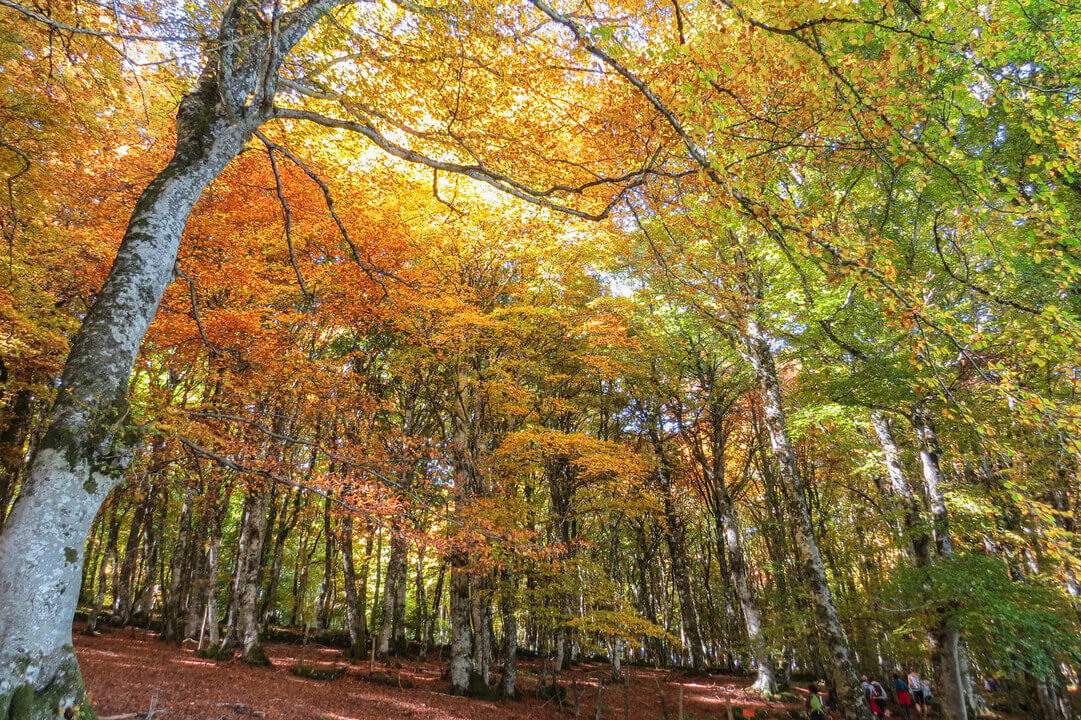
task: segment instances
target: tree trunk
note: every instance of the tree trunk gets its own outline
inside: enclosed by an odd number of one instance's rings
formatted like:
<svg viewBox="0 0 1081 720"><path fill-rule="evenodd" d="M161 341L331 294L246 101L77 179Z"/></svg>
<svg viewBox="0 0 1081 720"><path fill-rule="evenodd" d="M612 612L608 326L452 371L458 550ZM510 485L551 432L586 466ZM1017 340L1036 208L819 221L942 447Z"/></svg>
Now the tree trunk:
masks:
<svg viewBox="0 0 1081 720"><path fill-rule="evenodd" d="M120 503L120 498L114 496L111 503L111 514L107 539L98 571L98 579L93 608L89 615L86 631L88 634L96 632L98 620L103 608L107 580L115 565L119 536L121 517L118 511Z"/></svg>
<svg viewBox="0 0 1081 720"><path fill-rule="evenodd" d="M237 564L235 578L233 607L235 614L237 639L240 643L243 660L253 664L270 664L260 641L261 624L258 615L258 597L261 585L259 577L262 555L262 547L267 519L269 493L266 488L255 485L248 489L246 496L244 518L238 542Z"/></svg>
<svg viewBox="0 0 1081 720"><path fill-rule="evenodd" d="M328 496L324 502L323 524L324 544L324 571L316 608L316 629L325 631L329 626L331 608L333 595L334 557L336 545L331 525L331 516L330 512L331 502Z"/></svg>
<svg viewBox="0 0 1081 720"><path fill-rule="evenodd" d="M179 643L182 639L181 617L185 614L186 608L182 606L182 595L190 586L192 569L189 563L189 547L191 531L191 510L195 493L195 485L190 483L186 486L178 523L177 537L170 563L170 578L168 590L163 609L163 639L175 641Z"/></svg>
<svg viewBox="0 0 1081 720"><path fill-rule="evenodd" d="M740 606L756 673L756 679L752 686L753 691L772 694L777 692L777 685L772 661L767 650L760 614L749 584L744 554L731 498L724 482L715 482L715 500L717 516L717 532L723 539L722 552L728 559L729 576L732 580Z"/></svg>
<svg viewBox="0 0 1081 720"><path fill-rule="evenodd" d="M492 651L492 638L490 630L490 616L491 610L490 585L487 574L474 573L470 577L470 594L473 636L473 668L475 678L486 687L489 686L489 680Z"/></svg>
<svg viewBox="0 0 1081 720"><path fill-rule="evenodd" d="M829 679L836 690L842 716L847 720L867 720L870 716L850 655L847 639L839 619L804 496L804 489L793 448L788 436L780 384L772 349L753 315L747 318L743 340L748 358L755 372L765 412L765 420L771 447L784 488L804 578L809 584L818 626L829 652Z"/></svg>
<svg viewBox="0 0 1081 720"><path fill-rule="evenodd" d="M399 582L404 578L405 566L403 555L405 544L405 540L400 534L396 526L391 526L390 553L384 580L381 610L381 621L377 644L377 654L384 659L389 654L398 611L398 590Z"/></svg>
<svg viewBox="0 0 1081 720"><path fill-rule="evenodd" d="M907 541L911 544L913 559L918 567L928 566L931 561L931 539L922 521L922 510L918 499L904 470L890 420L881 411L874 411L872 415L872 423L880 445L883 451L892 494L900 502L903 515L903 522Z"/></svg>
<svg viewBox="0 0 1081 720"><path fill-rule="evenodd" d="M691 671L696 674L704 674L706 667L703 641L692 591L686 558L685 539L681 521L677 516L670 496L665 496L665 510L667 525L665 536L670 555L672 572L679 598L682 622L690 653Z"/></svg>
<svg viewBox="0 0 1081 720"><path fill-rule="evenodd" d="M502 579L501 612L503 626L502 661L502 673L500 683L500 693L505 698L513 698L517 697L516 684L517 666L516 662L518 629L517 624L515 594L516 588L512 574L508 571L504 571Z"/></svg>
<svg viewBox="0 0 1081 720"><path fill-rule="evenodd" d="M451 639L450 660L450 671L451 693L455 695L468 695L473 674L472 649L473 645L473 637L470 621L471 608L470 601L470 575L465 570L467 560L461 554L451 558L451 570L449 588Z"/></svg>
<svg viewBox="0 0 1081 720"><path fill-rule="evenodd" d="M439 610L442 598L447 565L445 561L440 564L440 569L432 597L431 610L426 620L422 653L427 651L430 646L434 644L434 636L436 620L439 614Z"/></svg>
<svg viewBox="0 0 1081 720"><path fill-rule="evenodd" d="M262 11L249 0L228 4L221 20L218 49L209 53L196 90L185 96L178 107L175 152L166 167L151 181L136 203L110 273L86 315L67 357L56 399L44 423L44 434L28 465L24 485L0 535L0 649L0 708L18 693L22 714L29 718L52 718L58 710L86 704L85 690L71 642L71 622L77 602L85 542L90 525L109 492L118 484L137 436L127 419L127 387L139 347L174 272L180 240L191 210L207 186L242 149L252 133L272 112L279 65L310 27L328 11L332 2L314 2L270 27L251 20Z"/></svg>
<svg viewBox="0 0 1081 720"><path fill-rule="evenodd" d="M33 393L25 389L17 392L10 404L11 418L0 434L0 532L3 529L10 504L15 496L15 490L23 468L26 440L30 426L33 407Z"/></svg>
<svg viewBox="0 0 1081 720"><path fill-rule="evenodd" d="M365 610L364 604L358 600L356 575L353 554L353 515L347 514L342 518L341 547L343 565L344 587L346 602L346 618L350 641L349 657L359 659L364 657L367 644L367 632Z"/></svg>
<svg viewBox="0 0 1081 720"><path fill-rule="evenodd" d="M952 556L953 550L940 466L941 451L929 409L922 404L913 409L910 418L919 442L919 456L930 510L935 551L938 556L944 558ZM944 717L948 720L967 720L967 707L965 696L966 673L962 672L959 642L959 631L950 625L943 609L930 631L932 646L932 660L938 685L937 693L941 700Z"/></svg>

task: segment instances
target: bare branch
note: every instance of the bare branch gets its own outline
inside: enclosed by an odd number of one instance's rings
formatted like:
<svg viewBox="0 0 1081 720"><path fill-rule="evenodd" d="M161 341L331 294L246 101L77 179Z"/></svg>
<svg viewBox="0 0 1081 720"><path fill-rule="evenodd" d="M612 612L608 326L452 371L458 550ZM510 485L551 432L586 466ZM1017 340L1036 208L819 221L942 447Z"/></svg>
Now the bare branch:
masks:
<svg viewBox="0 0 1081 720"><path fill-rule="evenodd" d="M306 285L297 262L292 236L292 216L290 206L285 195L279 170L274 154L276 146L260 131L255 131L255 135L263 142L266 148L274 178L276 191L283 214L284 230L291 264L302 292L306 298L310 298L311 294Z"/></svg>
<svg viewBox="0 0 1081 720"><path fill-rule="evenodd" d="M555 211L589 220L602 220L607 218L629 189L641 185L649 174L661 174L650 166L630 172L615 178L603 178L587 182L575 187L556 185L543 190L532 188L501 173L493 171L481 164L464 164L436 159L397 144L387 138L370 124L329 117L311 111L278 107L274 112L275 116L282 119L304 120L331 128L354 132L364 136L387 153L410 162L449 172L464 175L483 182L520 199ZM557 194L582 194L590 188L608 184L624 184L619 193L598 213L589 213L554 202L547 198Z"/></svg>

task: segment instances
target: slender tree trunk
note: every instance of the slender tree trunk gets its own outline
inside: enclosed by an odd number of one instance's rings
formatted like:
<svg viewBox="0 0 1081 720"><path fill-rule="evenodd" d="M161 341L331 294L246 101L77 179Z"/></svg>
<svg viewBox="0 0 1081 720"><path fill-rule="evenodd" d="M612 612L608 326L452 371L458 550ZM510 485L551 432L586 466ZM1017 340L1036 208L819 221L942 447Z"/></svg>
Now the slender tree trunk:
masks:
<svg viewBox="0 0 1081 720"><path fill-rule="evenodd" d="M406 648L406 609L408 577L408 541L402 536L398 572L395 582L395 589L394 614L392 626L392 648L395 653L402 653Z"/></svg>
<svg viewBox="0 0 1081 720"><path fill-rule="evenodd" d="M33 407L33 393L25 389L16 392L10 404L11 417L0 435L0 531L2 531L10 505L15 496L15 490L24 465L24 456L26 441L30 427Z"/></svg>
<svg viewBox="0 0 1081 720"><path fill-rule="evenodd" d="M120 498L115 496L111 502L111 515L109 524L108 535L99 568L97 585L93 607L90 613L86 630L89 635L96 631L98 621L103 608L107 581L110 573L115 566L121 521L122 517L119 513Z"/></svg>
<svg viewBox="0 0 1081 720"><path fill-rule="evenodd" d="M349 657L356 659L363 658L367 644L367 630L365 622L365 607L358 599L355 566L353 555L353 516L347 513L342 519L341 542L347 627L350 639L350 646Z"/></svg>
<svg viewBox="0 0 1081 720"><path fill-rule="evenodd" d="M490 630L490 608L491 604L489 579L487 574L474 573L470 578L470 594L473 636L473 666L474 676L485 686L489 686L489 680L492 650L492 638Z"/></svg>
<svg viewBox="0 0 1081 720"><path fill-rule="evenodd" d="M389 654L396 610L398 577L401 570L401 541L397 527L392 525L390 543L390 555L388 561L384 580L381 609L381 621L377 644L377 653L379 657L384 658Z"/></svg>
<svg viewBox="0 0 1081 720"><path fill-rule="evenodd" d="M333 596L334 559L336 545L331 526L330 501L329 496L324 502L323 524L324 544L324 571L316 608L316 629L325 631L329 625L330 608Z"/></svg>
<svg viewBox="0 0 1081 720"><path fill-rule="evenodd" d="M885 457L885 461L891 492L900 504L903 515L903 523L907 540L911 545L913 559L918 566L923 567L931 564L931 538L924 525L920 503L905 472L890 420L881 411L874 411L872 415L872 424Z"/></svg>
<svg viewBox="0 0 1081 720"><path fill-rule="evenodd" d="M426 652L428 648L434 644L434 636L436 621L439 615L439 609L442 601L443 589L447 566L447 562L443 561L440 565L440 569L432 596L431 610L426 620L424 638L424 643L422 652Z"/></svg>
<svg viewBox="0 0 1081 720"><path fill-rule="evenodd" d="M793 448L788 435L780 384L772 349L753 315L747 318L743 340L748 358L754 369L765 412L765 422L778 472L784 486L803 576L810 586L818 626L829 652L829 678L836 690L842 715L847 720L868 720L870 716L850 654L848 643L836 609L804 496L804 489Z"/></svg>
<svg viewBox="0 0 1081 720"><path fill-rule="evenodd" d="M163 640L175 640L178 644L182 639L181 617L185 614L186 608L182 607L182 595L190 585L191 577L191 568L188 562L191 530L191 510L195 493L195 485L190 483L185 488L183 501L178 522L177 537L170 562L170 577L169 586L163 609Z"/></svg>
<svg viewBox="0 0 1081 720"><path fill-rule="evenodd" d="M517 622L515 597L516 589L513 575L508 571L504 571L502 578L501 611L503 636L502 651L502 673L500 683L500 691L502 696L506 698L513 698L517 697L516 686L517 666L516 662L518 626Z"/></svg>
<svg viewBox="0 0 1081 720"><path fill-rule="evenodd" d="M672 572L679 598L682 623L690 653L691 671L696 674L704 674L706 667L703 642L690 581L689 569L686 562L685 536L680 519L677 517L670 497L665 497L666 518L668 522L665 537L670 556Z"/></svg>
<svg viewBox="0 0 1081 720"><path fill-rule="evenodd" d="M133 597L136 565L141 546L140 540L145 532L145 525L149 517L152 489L137 505L128 531L117 583L117 591L113 599L112 614L112 623L122 626L128 624Z"/></svg>
<svg viewBox="0 0 1081 720"><path fill-rule="evenodd" d="M727 489L722 481L719 488L715 488L715 500L717 516L717 531L722 539L722 553L727 556L729 571L740 606L756 674L752 689L761 693L777 693L777 685L772 660L768 653L759 610L749 584L745 559L732 501Z"/></svg>
<svg viewBox="0 0 1081 720"><path fill-rule="evenodd" d="M953 550L940 466L941 451L929 409L920 404L912 412L910 418L919 442L919 453L925 488L930 508L932 531L936 555L943 558L952 556ZM967 706L965 696L966 673L962 672L958 630L949 623L943 610L931 629L932 657L938 687L936 691L942 702L943 714L947 720L967 720Z"/></svg>
<svg viewBox="0 0 1081 720"><path fill-rule="evenodd" d="M283 499L282 508L278 513L279 521L274 537L273 548L271 552L271 564L268 574L265 593L261 604L260 613L261 623L265 629L271 618L271 614L284 560L284 551L287 539L294 528L299 517L301 503L303 492L299 489L295 489L290 496L288 492ZM314 457L310 462L309 467L314 466ZM287 512L287 506L291 503L292 509Z"/></svg>

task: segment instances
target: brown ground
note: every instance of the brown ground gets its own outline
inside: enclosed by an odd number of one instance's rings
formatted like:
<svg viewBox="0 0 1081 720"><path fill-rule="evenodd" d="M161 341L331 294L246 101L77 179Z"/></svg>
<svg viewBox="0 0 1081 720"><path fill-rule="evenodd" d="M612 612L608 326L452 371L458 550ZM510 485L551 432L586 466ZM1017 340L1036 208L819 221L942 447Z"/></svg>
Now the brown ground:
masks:
<svg viewBox="0 0 1081 720"><path fill-rule="evenodd" d="M238 661L221 663L195 657L192 646L180 649L140 630L118 629L94 638L75 632L76 649L96 711L101 717L148 711L153 706L157 720L241 720L260 717L265 720L508 720L522 718L533 720L567 720L574 717L571 691L564 713L554 701L545 703L536 697L538 662L524 659L519 662L519 685L525 697L522 701L496 702L453 697L445 693L447 682L440 678L445 665L430 657L428 661L406 660L401 666L376 664L376 671L415 686L405 689L367 680L368 662L349 665L338 650L316 646L269 644L267 650L275 665L270 668L250 667ZM770 717L787 718L787 708L779 703L767 703L745 691L749 679L724 676L690 678L660 670L630 667L630 720L662 720L661 694L663 690L670 718L675 719L682 684L686 720L727 719L726 698L732 702L735 719L745 717L742 708L767 710ZM597 679L610 674L610 665L586 663L560 677L563 684L577 680L581 689L581 719L596 718ZM289 669L300 662L349 668L334 681L319 681L296 677ZM623 686L606 686L602 708L606 720L623 720Z"/></svg>

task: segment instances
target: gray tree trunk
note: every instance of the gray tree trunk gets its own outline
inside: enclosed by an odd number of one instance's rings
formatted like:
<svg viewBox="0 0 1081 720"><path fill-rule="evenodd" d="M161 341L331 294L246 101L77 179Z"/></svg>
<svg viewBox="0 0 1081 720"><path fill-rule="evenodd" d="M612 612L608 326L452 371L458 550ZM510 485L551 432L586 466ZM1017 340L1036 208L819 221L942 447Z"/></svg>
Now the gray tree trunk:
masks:
<svg viewBox="0 0 1081 720"><path fill-rule="evenodd" d="M391 527L390 552L383 589L380 629L377 642L377 654L384 658L389 654L399 612L398 604L399 596L399 584L404 586L405 572L406 568L404 555L406 551L405 541L396 527Z"/></svg>
<svg viewBox="0 0 1081 720"><path fill-rule="evenodd" d="M506 698L513 698L517 696L516 686L517 668L517 639L518 631L515 596L516 589L513 577L509 571L504 571L502 576L501 613L503 626L502 647L502 673L500 681L500 694Z"/></svg>
<svg viewBox="0 0 1081 720"><path fill-rule="evenodd" d="M473 636L470 622L471 608L469 591L470 587L470 575L465 570L466 559L460 556L451 558L451 569L449 587L450 619L451 630L450 671L451 693L455 695L468 695L474 668L472 658Z"/></svg>
<svg viewBox="0 0 1081 720"><path fill-rule="evenodd" d="M919 453L925 488L930 509L933 539L936 553L939 557L950 557L953 553L940 464L941 451L929 409L922 404L912 410L910 418L919 442ZM944 717L948 720L967 720L967 705L965 695L965 674L962 670L959 641L959 631L943 616L931 627L932 658L937 684L937 694L941 700Z"/></svg>
<svg viewBox="0 0 1081 720"><path fill-rule="evenodd" d="M729 571L740 606L756 673L756 679L752 686L753 691L772 694L778 692L773 663L768 652L758 606L752 593L747 573L746 564L735 513L728 490L722 482L715 482L715 499L719 533L723 539L722 551L727 558Z"/></svg>
<svg viewBox="0 0 1081 720"><path fill-rule="evenodd" d="M931 563L931 538L923 522L920 503L905 472L890 420L881 411L874 411L872 415L872 422L879 444L883 451L892 495L900 503L906 537L911 546L913 558L917 566L925 566Z"/></svg>
<svg viewBox="0 0 1081 720"><path fill-rule="evenodd" d="M492 652L492 638L490 628L491 601L490 592L490 585L487 575L475 573L470 576L470 594L473 636L473 669L475 678L485 686L489 686L489 680Z"/></svg>
<svg viewBox="0 0 1081 720"><path fill-rule="evenodd" d="M829 679L836 690L842 716L847 720L869 720L870 714L850 654L847 638L838 616L804 496L804 489L793 448L788 435L780 383L772 350L754 315L747 318L743 340L747 357L754 369L764 408L766 427L779 475L784 486L803 576L809 584L818 626L829 653Z"/></svg>
<svg viewBox="0 0 1081 720"><path fill-rule="evenodd" d="M88 702L72 644L71 623L78 598L84 547L90 525L109 492L118 484L136 439L128 421L127 387L139 347L173 274L181 236L192 208L208 185L242 149L252 132L270 116L281 61L335 2L315 0L267 26L256 3L242 0L226 5L215 50L208 57L197 88L180 102L174 156L140 195L109 274L71 346L55 401L44 423L44 434L28 466L24 485L0 535L0 647L0 707L10 706L17 693L22 716L36 720Z"/></svg>
<svg viewBox="0 0 1081 720"><path fill-rule="evenodd" d="M363 602L358 599L356 571L353 555L354 546L353 535L353 516L347 513L342 519L341 546L343 569L347 627L350 639L349 657L356 659L364 657L367 644L367 633L365 609Z"/></svg>
<svg viewBox="0 0 1081 720"><path fill-rule="evenodd" d="M186 486L178 523L179 528L170 563L170 581L163 608L163 639L180 642L182 633L181 618L186 612L182 596L190 585L192 570L189 561L189 549L191 530L191 510L195 493L195 485L190 483Z"/></svg>
<svg viewBox="0 0 1081 720"><path fill-rule="evenodd" d="M249 488L245 500L244 517L239 538L233 600L237 639L240 644L243 660L253 664L270 664L260 640L261 624L258 614L260 585L259 573L262 562L262 550L267 520L269 493L267 489L256 485Z"/></svg>

